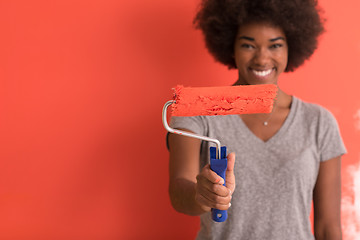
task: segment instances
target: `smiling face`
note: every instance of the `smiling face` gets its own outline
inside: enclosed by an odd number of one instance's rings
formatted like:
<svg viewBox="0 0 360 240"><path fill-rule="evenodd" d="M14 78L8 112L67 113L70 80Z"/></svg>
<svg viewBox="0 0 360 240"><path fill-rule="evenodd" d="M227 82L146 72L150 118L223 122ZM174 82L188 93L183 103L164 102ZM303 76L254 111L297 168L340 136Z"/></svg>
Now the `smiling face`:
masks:
<svg viewBox="0 0 360 240"><path fill-rule="evenodd" d="M286 69L288 58L288 47L285 35L281 28L272 26L272 25L261 23L250 23L240 27L234 45L234 56L239 75L239 79L237 85L271 84L277 84L278 76Z"/></svg>

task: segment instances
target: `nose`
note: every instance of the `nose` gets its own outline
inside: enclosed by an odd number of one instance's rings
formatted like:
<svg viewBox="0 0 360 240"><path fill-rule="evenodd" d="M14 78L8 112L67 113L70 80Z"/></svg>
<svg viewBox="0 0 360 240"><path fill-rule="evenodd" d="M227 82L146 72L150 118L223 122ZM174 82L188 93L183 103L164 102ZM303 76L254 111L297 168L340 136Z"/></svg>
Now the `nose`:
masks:
<svg viewBox="0 0 360 240"><path fill-rule="evenodd" d="M261 48L257 50L254 56L254 58L253 60L255 65L260 66L267 66L269 64L270 60L270 55L267 49Z"/></svg>

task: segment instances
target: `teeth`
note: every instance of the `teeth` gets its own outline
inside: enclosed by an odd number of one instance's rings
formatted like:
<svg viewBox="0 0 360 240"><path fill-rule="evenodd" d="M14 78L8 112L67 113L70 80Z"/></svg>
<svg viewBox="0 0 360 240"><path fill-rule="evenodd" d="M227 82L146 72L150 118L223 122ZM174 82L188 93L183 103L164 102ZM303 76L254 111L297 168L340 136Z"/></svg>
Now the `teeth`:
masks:
<svg viewBox="0 0 360 240"><path fill-rule="evenodd" d="M271 73L272 69L268 69L270 70L263 71L259 71L253 70L253 71L255 75L263 77Z"/></svg>

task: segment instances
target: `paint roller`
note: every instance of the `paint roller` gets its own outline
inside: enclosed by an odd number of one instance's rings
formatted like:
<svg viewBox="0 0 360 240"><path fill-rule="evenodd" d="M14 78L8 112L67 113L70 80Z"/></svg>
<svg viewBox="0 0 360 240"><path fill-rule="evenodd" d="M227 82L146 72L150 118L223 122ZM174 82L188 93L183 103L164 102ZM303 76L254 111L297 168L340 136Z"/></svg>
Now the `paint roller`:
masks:
<svg viewBox="0 0 360 240"><path fill-rule="evenodd" d="M167 122L167 109L172 104L172 116L203 116L248 114L261 113L271 113L273 107L274 99L277 93L277 86L273 84L263 84L261 85L244 85L234 86L212 87L197 87L199 88L185 87L179 85L174 88L174 95L173 99L165 103L162 113L162 119L164 127L168 132L207 141L214 143L216 147L210 147L210 168L225 180L225 174L227 167L226 146L222 146L219 140L200 135L171 128ZM224 222L227 218L227 210L212 209L212 219L217 222Z"/></svg>

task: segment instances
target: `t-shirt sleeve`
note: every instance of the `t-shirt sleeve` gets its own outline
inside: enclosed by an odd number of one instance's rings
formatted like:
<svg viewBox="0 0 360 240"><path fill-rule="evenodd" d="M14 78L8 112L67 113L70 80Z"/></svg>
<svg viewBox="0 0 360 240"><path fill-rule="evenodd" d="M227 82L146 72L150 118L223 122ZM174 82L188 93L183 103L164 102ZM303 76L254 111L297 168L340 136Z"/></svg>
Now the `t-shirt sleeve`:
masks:
<svg viewBox="0 0 360 240"><path fill-rule="evenodd" d="M197 116L193 117L171 117L170 123L170 127L177 129L186 129L191 131L197 134L202 135L206 135L206 126L204 123L204 119L200 116Z"/></svg>
<svg viewBox="0 0 360 240"><path fill-rule="evenodd" d="M347 152L341 136L338 124L334 116L327 110L323 108L320 109L319 124L318 140L320 155L320 161L323 162L342 155Z"/></svg>
<svg viewBox="0 0 360 240"><path fill-rule="evenodd" d="M205 123L205 119L201 116L196 116L194 117L171 117L169 125L171 128L178 129L185 129L200 135L205 136L207 132L207 128ZM168 138L169 134L169 133L167 133L166 138L166 145L169 150Z"/></svg>

